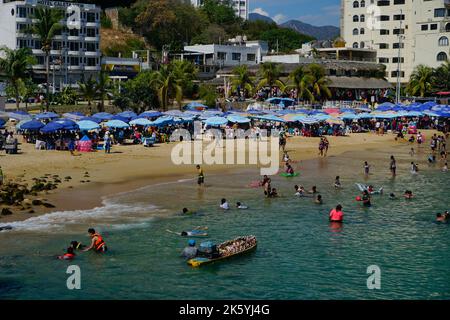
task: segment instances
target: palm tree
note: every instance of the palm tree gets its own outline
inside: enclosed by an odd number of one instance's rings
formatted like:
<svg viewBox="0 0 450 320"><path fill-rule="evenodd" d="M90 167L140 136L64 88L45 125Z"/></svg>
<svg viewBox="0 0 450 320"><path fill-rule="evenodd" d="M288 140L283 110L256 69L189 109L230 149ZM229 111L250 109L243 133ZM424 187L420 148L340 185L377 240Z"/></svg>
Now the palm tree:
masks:
<svg viewBox="0 0 450 320"><path fill-rule="evenodd" d="M91 106L93 100L94 100L98 93L97 88L98 85L96 81L90 76L88 80L83 82L78 82L80 95L88 102L88 106Z"/></svg>
<svg viewBox="0 0 450 320"><path fill-rule="evenodd" d="M58 31L62 29L62 25L60 22L63 18L62 12L60 10L47 8L36 8L34 16L32 18L36 20L36 23L33 23L28 31L28 33L36 35L41 44L41 50L45 53L46 76L46 107L48 111L49 105L49 68L50 60L49 58L52 45L52 41Z"/></svg>
<svg viewBox="0 0 450 320"><path fill-rule="evenodd" d="M155 72L151 81L150 85L155 87L158 93L158 96L163 110L167 110L170 98L174 97L179 105L180 107L183 93L179 78L177 78L170 65L163 65L159 70Z"/></svg>
<svg viewBox="0 0 450 320"><path fill-rule="evenodd" d="M233 91L238 91L239 89L239 94L240 96L240 91L242 88L244 98L246 98L246 96L251 94L253 90L253 83L254 79L250 75L248 68L245 64L241 66L235 67L233 70L233 74L234 76L231 81Z"/></svg>
<svg viewBox="0 0 450 320"><path fill-rule="evenodd" d="M326 76L325 70L321 65L317 64L310 64L308 67L308 72L312 79L311 83L312 89L311 91L314 96L315 100L321 101L324 98L331 98L331 92L329 88L328 89L329 80Z"/></svg>
<svg viewBox="0 0 450 320"><path fill-rule="evenodd" d="M100 72L98 81L96 86L96 90L100 99L100 103L98 108L98 112L103 112L104 110L104 103L106 98L109 91L110 83L110 79L106 72L102 69Z"/></svg>
<svg viewBox="0 0 450 320"><path fill-rule="evenodd" d="M450 60L446 60L442 65L435 69L432 84L433 90L439 91L443 90L447 90L450 89Z"/></svg>
<svg viewBox="0 0 450 320"><path fill-rule="evenodd" d="M418 65L415 69L411 75L410 80L407 86L407 92L413 96L420 95L418 96L423 97L431 92L432 88L433 76L433 68L423 65Z"/></svg>
<svg viewBox="0 0 450 320"><path fill-rule="evenodd" d="M312 85L314 78L305 67L300 65L289 75L289 79L293 83L287 87L293 87L297 92L297 98L298 102L301 98L311 101L314 101L314 96L311 91Z"/></svg>
<svg viewBox="0 0 450 320"><path fill-rule="evenodd" d="M257 87L258 89L268 85L272 91L273 86L277 86L281 91L285 91L285 84L279 79L281 75L282 70L281 65L274 63L270 62L266 62L262 64L261 63L259 73L261 79Z"/></svg>
<svg viewBox="0 0 450 320"><path fill-rule="evenodd" d="M26 80L30 78L30 74L31 66L35 63L35 59L32 55L31 49L27 48L22 48L14 50L4 47L0 49L4 53L4 57L0 57L0 71L2 74L2 78L4 78L8 84L12 87L15 97L16 101L16 108L19 109L20 97L20 88Z"/></svg>

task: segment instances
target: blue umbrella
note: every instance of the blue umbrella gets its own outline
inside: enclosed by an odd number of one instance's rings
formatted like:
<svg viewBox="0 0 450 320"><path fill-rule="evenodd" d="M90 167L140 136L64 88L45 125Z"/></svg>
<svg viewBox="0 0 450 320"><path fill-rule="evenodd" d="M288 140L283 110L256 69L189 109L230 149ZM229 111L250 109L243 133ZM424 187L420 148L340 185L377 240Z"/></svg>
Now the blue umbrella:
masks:
<svg viewBox="0 0 450 320"><path fill-rule="evenodd" d="M103 124L107 127L114 128L128 128L129 126L126 122L119 120L111 120Z"/></svg>
<svg viewBox="0 0 450 320"><path fill-rule="evenodd" d="M174 117L170 116L164 116L159 118L154 121L153 120L151 124L152 126L156 126L158 127L168 125L173 123L173 121Z"/></svg>
<svg viewBox="0 0 450 320"><path fill-rule="evenodd" d="M69 119L63 119L65 118L60 119L57 119L52 121L61 124L65 130L78 130L78 126L75 121Z"/></svg>
<svg viewBox="0 0 450 320"><path fill-rule="evenodd" d="M21 110L15 110L17 111L13 111L10 113L21 115L28 115L30 114L26 112Z"/></svg>
<svg viewBox="0 0 450 320"><path fill-rule="evenodd" d="M46 112L38 114L35 117L35 119L39 119L37 120L44 119L50 119L59 118L59 117L56 113L50 112Z"/></svg>
<svg viewBox="0 0 450 320"><path fill-rule="evenodd" d="M128 118L129 121L131 119L137 117L137 114L132 111L126 111L119 113L116 115L124 118Z"/></svg>
<svg viewBox="0 0 450 320"><path fill-rule="evenodd" d="M118 115L114 115L111 120L118 120L122 121L126 123L129 122L130 119L129 118Z"/></svg>
<svg viewBox="0 0 450 320"><path fill-rule="evenodd" d="M53 133L64 129L63 125L56 122L50 122L39 130L43 133Z"/></svg>
<svg viewBox="0 0 450 320"><path fill-rule="evenodd" d="M375 116L369 113L360 113L362 114L358 114L356 119L371 119L375 117Z"/></svg>
<svg viewBox="0 0 450 320"><path fill-rule="evenodd" d="M98 123L88 120L83 120L81 121L80 121L76 124L78 125L80 130L82 131L86 131L95 130L100 128L100 126Z"/></svg>
<svg viewBox="0 0 450 320"><path fill-rule="evenodd" d="M162 113L165 115L171 116L175 116L180 117L184 115L184 113L182 111L178 110L170 110Z"/></svg>
<svg viewBox="0 0 450 320"><path fill-rule="evenodd" d="M268 114L269 115L253 116L252 117L260 120L276 122L285 122L285 120L278 117L277 116Z"/></svg>
<svg viewBox="0 0 450 320"><path fill-rule="evenodd" d="M230 115L227 117L228 121L235 123L249 123L251 120L249 118L237 115Z"/></svg>
<svg viewBox="0 0 450 320"><path fill-rule="evenodd" d="M0 127L3 127L6 122L5 120L0 118Z"/></svg>
<svg viewBox="0 0 450 320"><path fill-rule="evenodd" d="M113 118L113 115L109 113L103 112L99 112L101 113L97 113L92 116L93 117L100 119L101 121L110 120Z"/></svg>
<svg viewBox="0 0 450 320"><path fill-rule="evenodd" d="M346 120L353 120L358 118L359 117L355 114L351 113L344 113L340 115L339 114L339 118Z"/></svg>
<svg viewBox="0 0 450 320"><path fill-rule="evenodd" d="M138 118L136 119L135 119L131 121L130 120L130 125L134 125L147 126L151 125L152 123L151 121L145 118Z"/></svg>
<svg viewBox="0 0 450 320"><path fill-rule="evenodd" d="M86 116L83 113L79 112L67 112L69 113L64 113L63 116L65 118L70 119L74 121L78 121L84 117Z"/></svg>
<svg viewBox="0 0 450 320"><path fill-rule="evenodd" d="M206 125L213 126L218 126L223 125L228 123L228 119L227 119L223 117L210 117L204 121Z"/></svg>
<svg viewBox="0 0 450 320"><path fill-rule="evenodd" d="M37 120L30 120L20 125L20 129L22 130L26 130L35 131L40 129L45 126L44 125L43 123Z"/></svg>
<svg viewBox="0 0 450 320"><path fill-rule="evenodd" d="M197 102L191 102L183 107L184 110L202 110L207 109L209 108L205 105L201 103Z"/></svg>
<svg viewBox="0 0 450 320"><path fill-rule="evenodd" d="M79 120L81 121L91 121L97 123L103 122L102 121L102 120L98 118L94 117L84 117Z"/></svg>
<svg viewBox="0 0 450 320"><path fill-rule="evenodd" d="M158 117L162 115L162 113L158 111L154 110L149 110L147 111L146 111L140 114L139 117L145 117L147 118Z"/></svg>
<svg viewBox="0 0 450 320"><path fill-rule="evenodd" d="M418 111L409 111L411 112L406 112L408 113L404 116L413 117L419 117L423 116L423 113Z"/></svg>

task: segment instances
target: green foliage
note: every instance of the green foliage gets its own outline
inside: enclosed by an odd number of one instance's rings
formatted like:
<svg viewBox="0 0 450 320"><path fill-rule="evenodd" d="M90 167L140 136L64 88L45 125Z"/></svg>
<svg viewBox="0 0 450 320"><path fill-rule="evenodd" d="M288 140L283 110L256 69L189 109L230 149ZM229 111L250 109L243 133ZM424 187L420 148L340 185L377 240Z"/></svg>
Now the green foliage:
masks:
<svg viewBox="0 0 450 320"><path fill-rule="evenodd" d="M306 35L303 35L291 29L283 28L277 28L268 30L260 34L260 39L268 42L269 46L269 50L278 50L279 52L288 53L294 50L299 48L304 43L314 40L314 38Z"/></svg>
<svg viewBox="0 0 450 320"><path fill-rule="evenodd" d="M248 20L243 23L242 28L243 33L247 35L248 39L253 40L260 40L263 33L267 32L271 30L275 30L279 28L278 27L275 23L270 23L265 21L259 20L252 21Z"/></svg>
<svg viewBox="0 0 450 320"><path fill-rule="evenodd" d="M244 98L248 96L253 92L254 80L254 79L250 74L246 65L242 65L244 66L239 66L234 68L233 73L234 77L233 77L231 82L232 86L232 90L235 92L238 91L238 95L240 96L242 91Z"/></svg>
<svg viewBox="0 0 450 320"><path fill-rule="evenodd" d="M205 105L209 107L214 108L216 105L216 100L217 102L218 95L214 86L202 85L201 85L199 89L199 95Z"/></svg>
<svg viewBox="0 0 450 320"><path fill-rule="evenodd" d="M232 6L232 2L228 0L221 1L217 0L204 0L203 5L200 9L208 18L210 22L220 25L229 25L238 22L239 18L235 14L234 10Z"/></svg>
<svg viewBox="0 0 450 320"><path fill-rule="evenodd" d="M106 48L103 50L105 55L108 56L118 56L120 52L122 57L127 58L131 58L132 56L132 52L138 50L142 50L146 48L145 42L140 39L132 37L130 37L124 42L126 43L114 43L110 46Z"/></svg>
<svg viewBox="0 0 450 320"><path fill-rule="evenodd" d="M160 107L159 106L157 91L151 84L155 76L153 71L148 70L140 73L133 79L131 79L124 83L122 91L114 98L113 104L117 106L123 110L132 108L131 109L138 113L142 112L143 110Z"/></svg>
<svg viewBox="0 0 450 320"><path fill-rule="evenodd" d="M103 12L102 11L101 18L101 28L110 29L112 28L112 22L110 18Z"/></svg>
<svg viewBox="0 0 450 320"><path fill-rule="evenodd" d="M95 98L97 94L97 82L91 76L87 81L79 82L78 81L80 97L81 96L85 101L87 101L89 106L91 106L92 102Z"/></svg>
<svg viewBox="0 0 450 320"><path fill-rule="evenodd" d="M407 86L407 92L413 96L417 96L423 97L429 95L432 91L433 83L434 79L434 72L433 68L423 65L418 65L414 70L411 75L410 80Z"/></svg>
<svg viewBox="0 0 450 320"><path fill-rule="evenodd" d="M282 67L280 64L269 62L267 62L260 65L259 70L259 74L260 80L258 84L257 88L268 87L272 88L273 87L279 87L283 92L285 88L285 84L279 79L281 75L282 71Z"/></svg>

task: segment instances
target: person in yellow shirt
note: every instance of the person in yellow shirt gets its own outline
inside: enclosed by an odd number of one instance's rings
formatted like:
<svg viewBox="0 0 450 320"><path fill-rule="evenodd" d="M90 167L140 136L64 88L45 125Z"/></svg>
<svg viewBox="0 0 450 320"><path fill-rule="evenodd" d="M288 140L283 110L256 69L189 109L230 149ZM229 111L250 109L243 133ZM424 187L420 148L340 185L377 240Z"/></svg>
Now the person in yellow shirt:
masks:
<svg viewBox="0 0 450 320"><path fill-rule="evenodd" d="M197 165L196 167L198 171L198 178L197 182L199 186L203 184L204 184L204 174L202 168L201 169L200 165Z"/></svg>

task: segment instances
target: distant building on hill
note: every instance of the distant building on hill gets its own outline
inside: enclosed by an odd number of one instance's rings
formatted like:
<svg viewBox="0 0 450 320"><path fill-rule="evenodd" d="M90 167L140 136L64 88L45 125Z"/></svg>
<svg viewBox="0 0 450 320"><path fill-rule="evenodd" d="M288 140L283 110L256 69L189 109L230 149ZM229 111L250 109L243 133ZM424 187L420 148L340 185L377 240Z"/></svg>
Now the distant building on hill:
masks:
<svg viewBox="0 0 450 320"><path fill-rule="evenodd" d="M16 1L0 0L0 15L1 19L0 46L5 46L11 49L27 47L31 49L38 63L33 66L33 75L36 81L45 83L45 74L46 68L45 55L41 48L41 43L35 36L25 32L32 23L32 18L37 8L42 7L63 10L65 14L62 30L57 33L52 42L49 60L50 68L50 79L51 87L58 89L67 85L74 85L80 80L98 76L101 66L101 54L99 46L100 40L99 30L100 26L100 15L101 9L93 4L87 4L71 2L43 0L32 0ZM70 6L79 8L80 14L79 24L73 28L66 22L69 17L77 18L73 11L68 10Z"/></svg>
<svg viewBox="0 0 450 320"><path fill-rule="evenodd" d="M249 4L250 0L229 0L232 5L236 15L245 20L248 20L249 16ZM192 5L195 7L199 7L203 4L203 0L190 0Z"/></svg>

